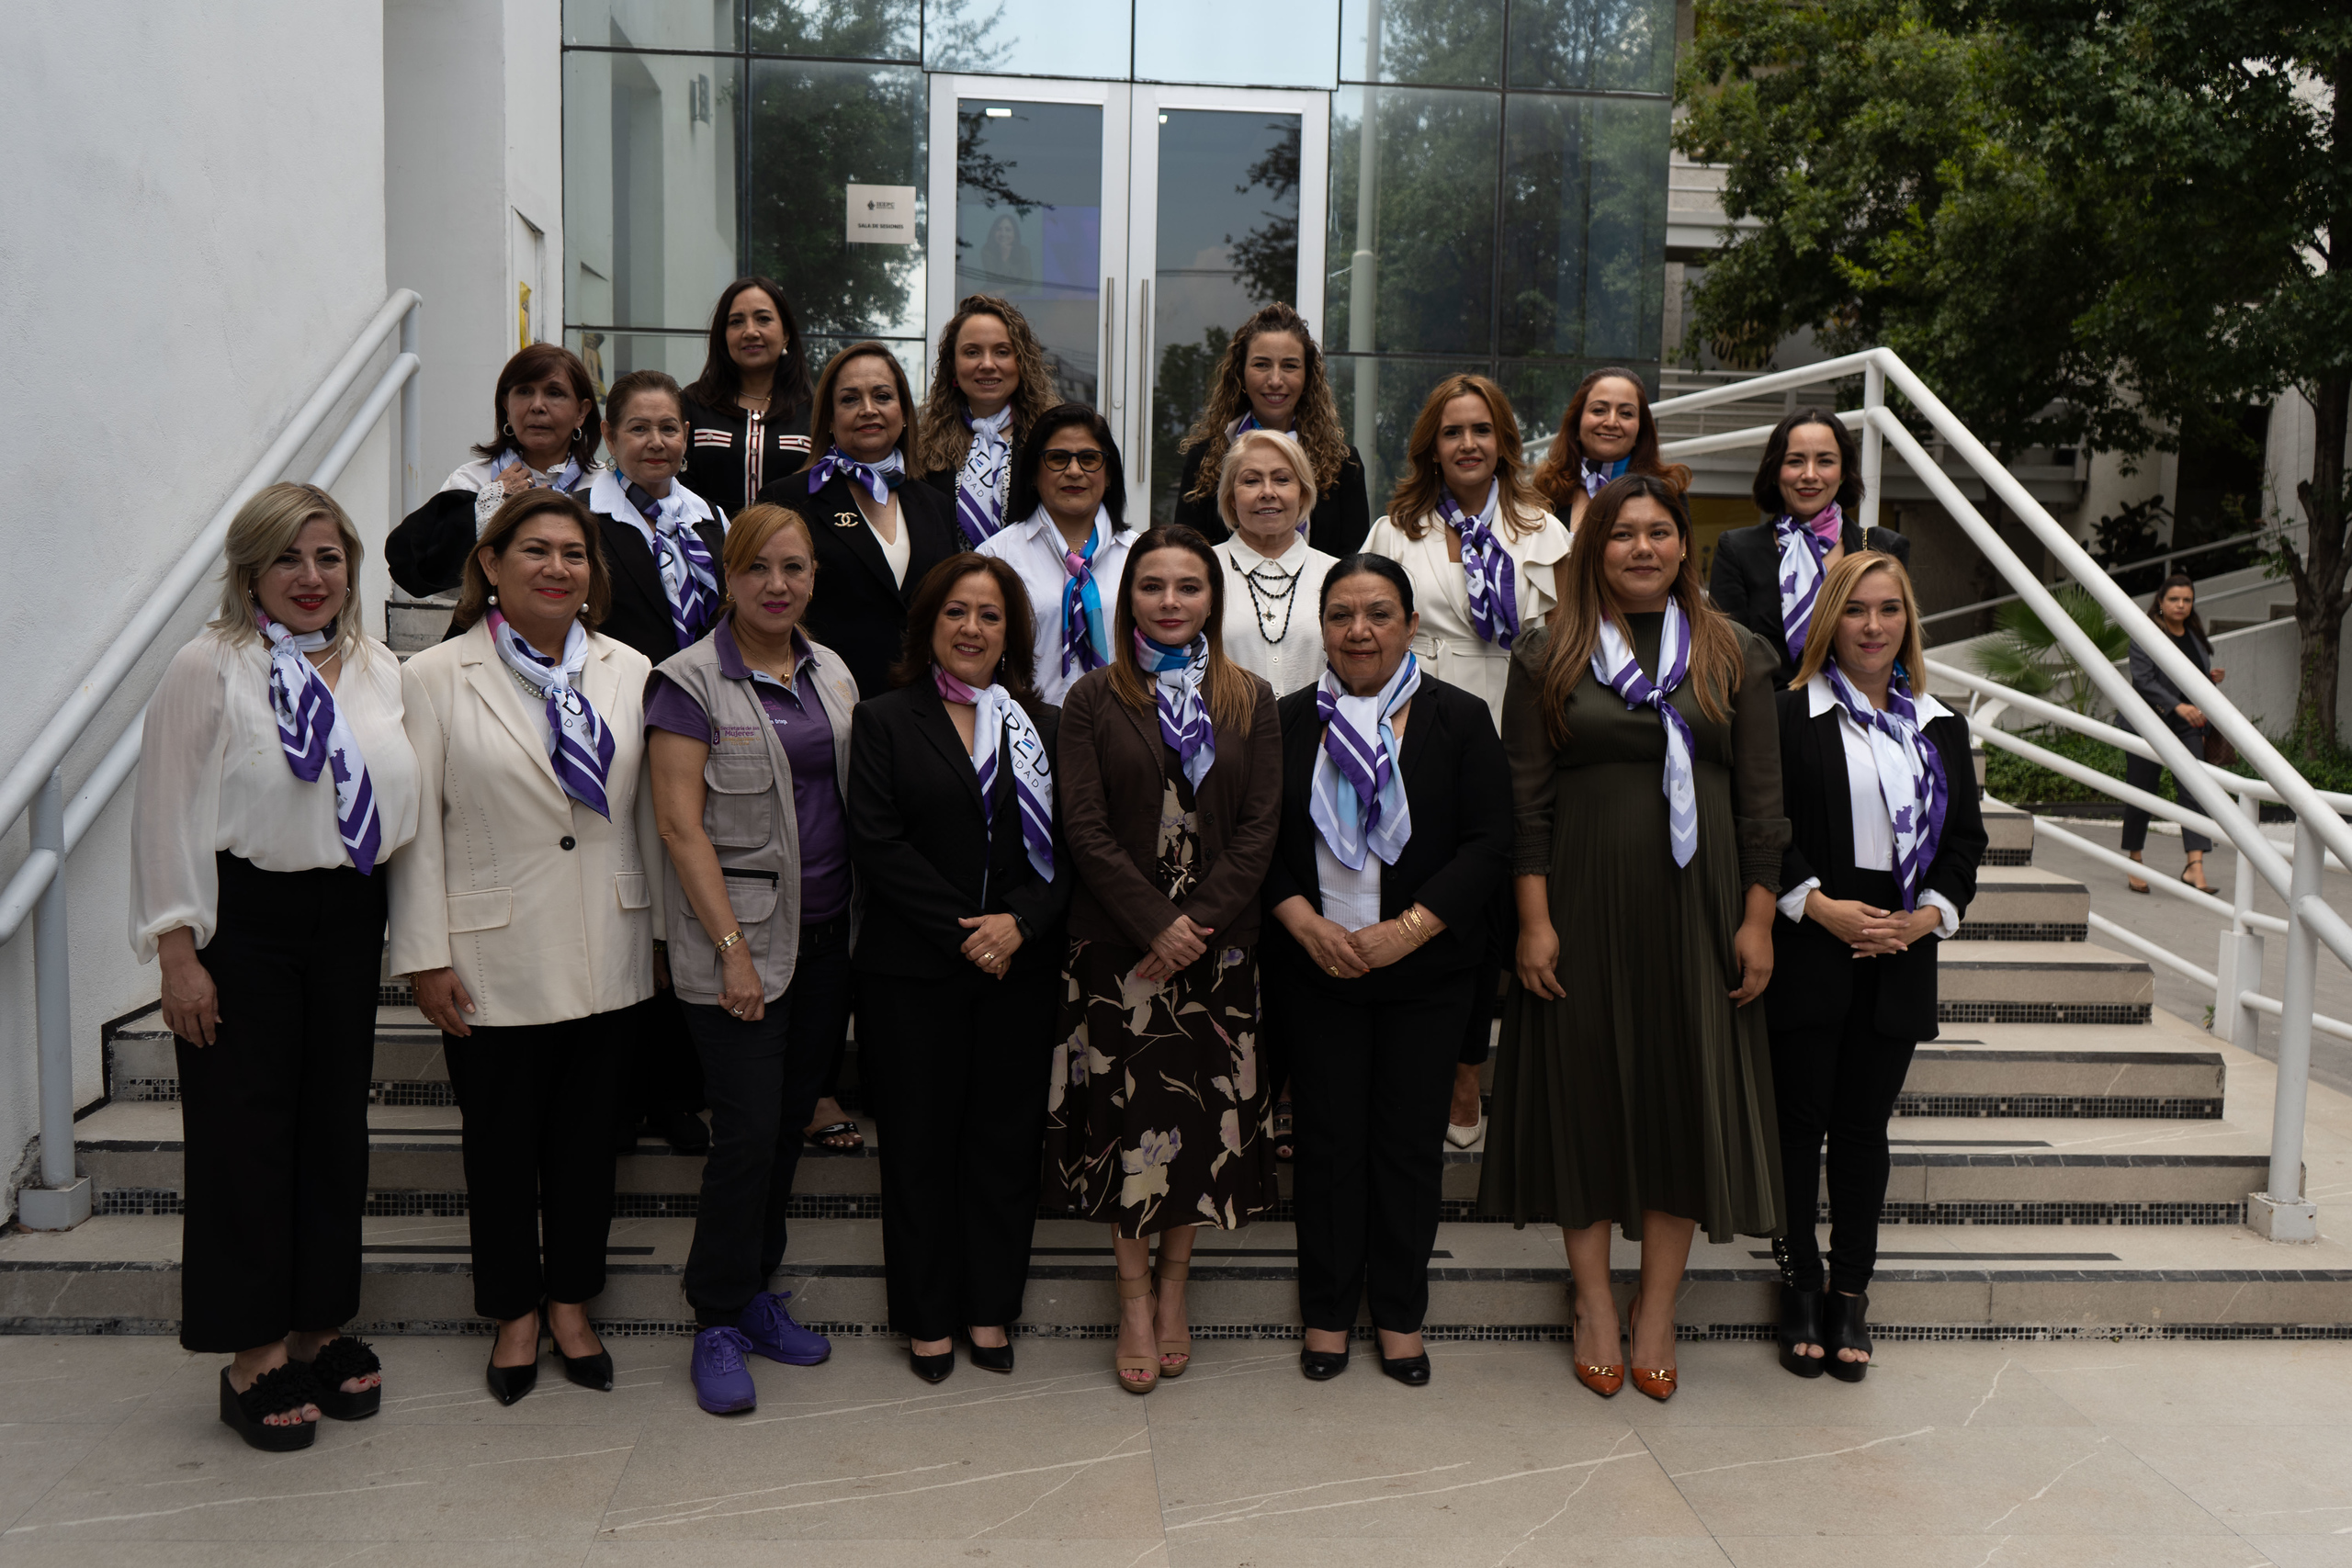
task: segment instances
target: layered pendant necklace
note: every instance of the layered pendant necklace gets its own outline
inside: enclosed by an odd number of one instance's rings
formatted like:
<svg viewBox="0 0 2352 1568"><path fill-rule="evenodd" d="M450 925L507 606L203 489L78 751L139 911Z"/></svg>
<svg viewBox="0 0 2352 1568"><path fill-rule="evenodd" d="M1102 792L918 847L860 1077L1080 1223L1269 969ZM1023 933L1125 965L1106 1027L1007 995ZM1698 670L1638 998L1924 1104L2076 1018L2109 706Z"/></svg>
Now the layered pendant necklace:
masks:
<svg viewBox="0 0 2352 1568"><path fill-rule="evenodd" d="M1304 573L1284 573L1276 563L1266 559L1242 575L1253 604L1257 626L1262 638L1269 646L1278 646L1285 639L1295 609L1297 588ZM1279 629L1269 631L1278 611L1280 619Z"/></svg>

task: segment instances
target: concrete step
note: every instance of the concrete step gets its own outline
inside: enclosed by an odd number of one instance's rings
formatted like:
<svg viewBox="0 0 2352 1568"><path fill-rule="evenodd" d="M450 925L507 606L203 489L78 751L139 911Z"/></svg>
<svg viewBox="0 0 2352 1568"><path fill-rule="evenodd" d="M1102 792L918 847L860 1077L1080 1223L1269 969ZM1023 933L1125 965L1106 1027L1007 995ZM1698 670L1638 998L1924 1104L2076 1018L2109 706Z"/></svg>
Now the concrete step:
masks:
<svg viewBox="0 0 2352 1568"><path fill-rule="evenodd" d="M1981 811L1988 840L1984 866L2021 866L2030 864L2035 823L2031 814L1987 796L1981 800Z"/></svg>
<svg viewBox="0 0 2352 1568"><path fill-rule="evenodd" d="M1905 1228L1883 1235L1880 1271L1871 1289L1873 1323L1926 1337L2044 1331L2069 1337L2158 1331L2252 1336L2352 1326L2352 1249L2332 1239L2299 1248L2268 1244L2241 1227L2136 1225L2065 1232L1996 1226ZM102 1217L67 1233L0 1235L0 1333L175 1333L179 1312L178 1222L164 1217ZM1558 1337L1567 1327L1568 1278L1557 1228L1445 1224L1431 1258L1430 1331L1449 1337ZM423 1218L367 1220L359 1331L372 1334L478 1333L463 1222ZM1188 1294L1198 1337L1290 1337L1297 1332L1295 1235L1288 1224L1267 1222L1200 1237ZM799 1320L836 1334L888 1333L879 1226L868 1222L798 1222L773 1288L791 1291ZM693 1226L681 1219L616 1221L611 1232L608 1286L593 1311L610 1332L685 1334L692 1323L679 1283ZM1023 1327L1033 1334L1106 1336L1114 1319L1107 1231L1086 1222L1049 1221L1035 1230ZM1773 1318L1775 1274L1765 1242L1742 1237L1694 1246L1678 1316L1690 1332L1755 1330ZM1619 1238L1611 1255L1621 1304L1634 1282L1639 1251Z"/></svg>
<svg viewBox="0 0 2352 1568"><path fill-rule="evenodd" d="M2153 974L2146 961L2086 942L1953 941L1939 944L1938 1019L1942 1022L2094 1023L2145 1023L2149 1019L2154 995Z"/></svg>
<svg viewBox="0 0 2352 1568"><path fill-rule="evenodd" d="M427 601L388 599L384 606L388 646L396 654L404 655L427 649L442 640L447 630L456 604L454 595Z"/></svg>
<svg viewBox="0 0 2352 1568"><path fill-rule="evenodd" d="M2086 938L2090 897L2088 887L2075 880L2029 865L1987 865L1980 866L1976 894L1964 914L1956 940L1996 942L2082 942Z"/></svg>

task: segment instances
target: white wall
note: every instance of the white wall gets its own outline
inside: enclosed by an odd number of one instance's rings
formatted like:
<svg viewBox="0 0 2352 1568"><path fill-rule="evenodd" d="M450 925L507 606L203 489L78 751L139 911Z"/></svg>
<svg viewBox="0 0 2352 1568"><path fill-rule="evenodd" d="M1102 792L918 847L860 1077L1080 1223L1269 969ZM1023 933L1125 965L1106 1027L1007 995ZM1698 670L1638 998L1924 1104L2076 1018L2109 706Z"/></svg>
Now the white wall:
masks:
<svg viewBox="0 0 2352 1568"><path fill-rule="evenodd" d="M8 375L0 378L0 551L21 567L0 599L0 766L11 763L385 299L382 0L242 0L235 6L91 6L84 0L16 0L7 12L10 92L0 96L0 342L8 344ZM99 1026L154 1000L155 971L133 964L125 931L127 788L69 864L77 1104L100 1093ZM30 923L0 954L0 1213L15 1207L7 1181L37 1124ZM70 792L119 730L217 590L208 582L66 766ZM392 480L380 432L336 487L372 549L381 542ZM0 877L12 874L26 850L23 827L0 823ZM362 589L375 631L384 586L378 559Z"/></svg>

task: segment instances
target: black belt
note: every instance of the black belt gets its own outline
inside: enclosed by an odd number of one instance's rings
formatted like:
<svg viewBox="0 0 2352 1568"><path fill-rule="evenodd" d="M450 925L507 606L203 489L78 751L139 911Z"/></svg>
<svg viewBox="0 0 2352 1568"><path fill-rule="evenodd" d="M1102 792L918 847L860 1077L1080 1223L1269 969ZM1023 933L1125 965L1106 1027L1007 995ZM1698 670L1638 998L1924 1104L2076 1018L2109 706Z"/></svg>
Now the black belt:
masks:
<svg viewBox="0 0 2352 1568"><path fill-rule="evenodd" d="M828 943L837 939L845 941L849 935L850 919L846 914L824 921L802 924L799 936L799 950L805 952L813 946Z"/></svg>

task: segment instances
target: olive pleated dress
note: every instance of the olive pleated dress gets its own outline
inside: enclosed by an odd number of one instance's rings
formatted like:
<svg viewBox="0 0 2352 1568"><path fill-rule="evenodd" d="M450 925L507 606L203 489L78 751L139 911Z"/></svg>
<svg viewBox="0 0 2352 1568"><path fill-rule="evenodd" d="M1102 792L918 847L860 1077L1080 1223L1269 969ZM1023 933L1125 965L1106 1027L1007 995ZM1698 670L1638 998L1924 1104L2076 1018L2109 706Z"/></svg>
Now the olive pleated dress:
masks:
<svg viewBox="0 0 2352 1568"><path fill-rule="evenodd" d="M1748 885L1776 890L1791 828L1783 811L1770 648L1740 629L1745 674L1726 724L1707 717L1688 678L1668 699L1691 728L1699 842L1688 865L1674 863L1664 791L1665 725L1651 708L1632 708L1588 671L1570 698L1567 745L1555 750L1544 721L1541 672L1547 641L1542 634L1522 642L1508 671L1502 734L1512 769L1516 826L1513 874L1547 874L1564 1001L1535 997L1514 981L1505 1005L1478 1206L1486 1216L1579 1228L1611 1220L1638 1241L1645 1209L1697 1220L1711 1241L1779 1234L1784 1224L1768 1034L1761 999L1736 1010L1728 998L1740 975L1733 945ZM1662 614L1627 616L1642 672L1657 675Z"/></svg>

